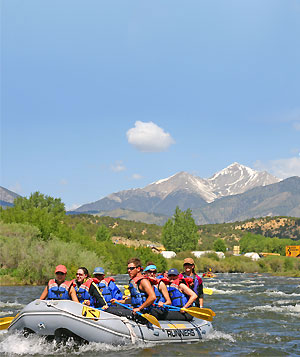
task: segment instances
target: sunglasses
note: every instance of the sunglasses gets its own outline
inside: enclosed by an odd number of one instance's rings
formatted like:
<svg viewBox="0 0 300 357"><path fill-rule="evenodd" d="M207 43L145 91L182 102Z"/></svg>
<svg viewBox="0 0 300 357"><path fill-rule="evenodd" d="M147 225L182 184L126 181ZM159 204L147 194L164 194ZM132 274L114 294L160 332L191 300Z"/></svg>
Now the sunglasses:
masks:
<svg viewBox="0 0 300 357"><path fill-rule="evenodd" d="M137 268L138 267L127 267L127 271L131 271Z"/></svg>
<svg viewBox="0 0 300 357"><path fill-rule="evenodd" d="M185 263L184 266L193 266L195 264Z"/></svg>
<svg viewBox="0 0 300 357"><path fill-rule="evenodd" d="M61 275L65 275L66 273L61 272L57 272L54 274Z"/></svg>
<svg viewBox="0 0 300 357"><path fill-rule="evenodd" d="M170 277L176 277L178 275L172 274L167 275Z"/></svg>
<svg viewBox="0 0 300 357"><path fill-rule="evenodd" d="M148 270L149 273L156 273L158 271L154 270Z"/></svg>
<svg viewBox="0 0 300 357"><path fill-rule="evenodd" d="M76 276L84 276L84 274L76 273Z"/></svg>

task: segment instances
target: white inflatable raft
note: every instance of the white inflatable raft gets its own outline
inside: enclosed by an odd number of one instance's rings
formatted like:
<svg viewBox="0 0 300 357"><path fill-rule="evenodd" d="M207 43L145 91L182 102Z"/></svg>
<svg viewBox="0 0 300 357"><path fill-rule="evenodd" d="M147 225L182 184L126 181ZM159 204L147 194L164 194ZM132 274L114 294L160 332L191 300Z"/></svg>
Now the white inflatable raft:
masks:
<svg viewBox="0 0 300 357"><path fill-rule="evenodd" d="M59 341L64 338L71 337L82 342L98 342L117 345L133 344L137 342L153 343L196 342L200 340L212 331L212 326L211 322L195 318L191 322L183 321L160 321L161 329L149 323L146 325L102 311L71 301L65 300L52 300L46 301L37 299L26 306L16 317L9 326L9 331L17 330L57 339Z"/></svg>

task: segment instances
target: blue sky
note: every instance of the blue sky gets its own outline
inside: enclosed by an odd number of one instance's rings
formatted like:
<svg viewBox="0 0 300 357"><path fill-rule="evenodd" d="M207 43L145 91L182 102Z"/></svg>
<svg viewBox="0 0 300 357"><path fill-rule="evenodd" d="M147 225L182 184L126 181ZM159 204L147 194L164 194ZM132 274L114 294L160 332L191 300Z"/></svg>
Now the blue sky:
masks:
<svg viewBox="0 0 300 357"><path fill-rule="evenodd" d="M183 170L206 179L235 161L258 170L265 170L281 178L300 174L300 2L296 0L260 0L178 1L174 0L154 1L132 0L128 1L26 0L2 0L1 115L1 185L25 196L35 191L61 198L68 208L97 200L113 192L140 187Z"/></svg>

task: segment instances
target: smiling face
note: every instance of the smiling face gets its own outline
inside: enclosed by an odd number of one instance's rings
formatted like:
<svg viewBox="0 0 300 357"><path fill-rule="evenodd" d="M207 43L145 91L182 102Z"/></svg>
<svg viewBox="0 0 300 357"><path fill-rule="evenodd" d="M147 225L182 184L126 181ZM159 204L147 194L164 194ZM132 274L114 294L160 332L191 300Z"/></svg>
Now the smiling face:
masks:
<svg viewBox="0 0 300 357"><path fill-rule="evenodd" d="M149 270L148 270L144 272L144 275L147 276L155 278L156 276L157 271L153 269Z"/></svg>
<svg viewBox="0 0 300 357"><path fill-rule="evenodd" d="M78 269L76 274L76 278L77 282L82 283L83 283L84 279L88 277L87 276L82 269Z"/></svg>
<svg viewBox="0 0 300 357"><path fill-rule="evenodd" d="M193 273L194 264L185 263L184 266L184 268L186 275L192 275Z"/></svg>

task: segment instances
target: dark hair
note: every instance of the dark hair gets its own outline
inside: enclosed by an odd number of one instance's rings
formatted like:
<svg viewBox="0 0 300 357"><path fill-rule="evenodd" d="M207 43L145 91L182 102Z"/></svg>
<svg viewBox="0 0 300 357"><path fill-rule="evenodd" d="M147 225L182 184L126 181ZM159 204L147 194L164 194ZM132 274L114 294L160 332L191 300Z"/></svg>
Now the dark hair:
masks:
<svg viewBox="0 0 300 357"><path fill-rule="evenodd" d="M132 258L128 260L127 264L131 264L132 263L137 267L141 267L141 262L139 258Z"/></svg>
<svg viewBox="0 0 300 357"><path fill-rule="evenodd" d="M152 261L148 261L146 265L146 266L153 265L157 265Z"/></svg>
<svg viewBox="0 0 300 357"><path fill-rule="evenodd" d="M88 276L86 277L89 277L89 273L87 268L85 267L79 267L78 270L80 269L83 270L84 274Z"/></svg>

